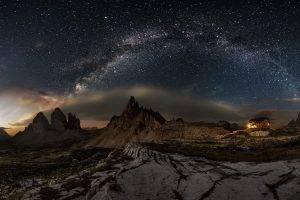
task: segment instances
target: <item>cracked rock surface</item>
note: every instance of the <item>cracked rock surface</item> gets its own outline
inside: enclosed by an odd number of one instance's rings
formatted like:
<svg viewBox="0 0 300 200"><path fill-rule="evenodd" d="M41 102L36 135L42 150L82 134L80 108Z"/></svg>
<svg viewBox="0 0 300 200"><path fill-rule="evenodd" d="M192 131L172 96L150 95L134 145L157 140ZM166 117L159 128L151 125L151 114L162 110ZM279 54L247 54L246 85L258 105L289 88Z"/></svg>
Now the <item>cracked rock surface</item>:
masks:
<svg viewBox="0 0 300 200"><path fill-rule="evenodd" d="M300 160L279 161L264 163L238 162L235 163L211 161L203 158L195 157L189 157L176 154L166 154L150 150L134 144L129 144L122 150L113 151L107 158L100 161L97 165L87 169L77 174L64 179L51 181L46 185L36 181L34 187L30 184L24 184L25 192L22 199L66 199L111 200L115 199L128 200L142 199L155 200L161 199L212 200L228 199L235 200L257 200L261 199L268 200L293 200L300 199Z"/></svg>

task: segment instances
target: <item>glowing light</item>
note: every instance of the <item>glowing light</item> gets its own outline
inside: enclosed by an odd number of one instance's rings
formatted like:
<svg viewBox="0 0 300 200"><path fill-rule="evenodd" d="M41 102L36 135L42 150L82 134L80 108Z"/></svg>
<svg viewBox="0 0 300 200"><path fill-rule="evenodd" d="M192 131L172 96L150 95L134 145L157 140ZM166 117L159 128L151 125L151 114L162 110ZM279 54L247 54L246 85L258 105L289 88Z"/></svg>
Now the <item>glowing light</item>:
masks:
<svg viewBox="0 0 300 200"><path fill-rule="evenodd" d="M248 129L253 129L257 128L257 125L250 123L248 123L247 126Z"/></svg>

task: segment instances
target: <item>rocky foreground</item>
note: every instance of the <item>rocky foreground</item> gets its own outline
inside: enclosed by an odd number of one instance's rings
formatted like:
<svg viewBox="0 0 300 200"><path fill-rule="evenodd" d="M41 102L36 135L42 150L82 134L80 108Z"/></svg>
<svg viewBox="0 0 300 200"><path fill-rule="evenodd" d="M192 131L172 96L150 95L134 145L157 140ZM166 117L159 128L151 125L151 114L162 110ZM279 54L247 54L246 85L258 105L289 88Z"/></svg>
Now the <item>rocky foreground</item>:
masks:
<svg viewBox="0 0 300 200"><path fill-rule="evenodd" d="M49 200L55 199L68 200L138 200L142 199L153 200L175 199L180 200L200 200L205 199L214 200L258 200L262 199L289 200L300 200L300 124L300 117L283 129L269 130L266 136L254 136L245 131L241 131L239 125L223 121L217 123L195 122L187 122L181 119L167 121L160 113L141 106L132 96L120 116L114 116L105 128L93 131L83 130L80 125L80 120L74 115L69 113L67 118L59 108L55 109L49 122L43 113L39 113L25 130L9 140L0 144L0 200L36 199Z"/></svg>
<svg viewBox="0 0 300 200"><path fill-rule="evenodd" d="M177 154L171 154L154 151L138 145L133 144L129 144L122 150L115 150L106 157L94 165L67 177L55 178L41 176L17 182L20 186L17 190L11 191L10 195L5 188L1 188L1 197L5 199L78 199L92 199L97 200L106 199L122 199L126 200L143 199L180 199L197 200L208 199L212 200L229 199L245 200L272 199L281 200L288 199L293 200L300 199L300 160L280 161L263 163L241 162L232 163L211 161L200 157L190 157Z"/></svg>

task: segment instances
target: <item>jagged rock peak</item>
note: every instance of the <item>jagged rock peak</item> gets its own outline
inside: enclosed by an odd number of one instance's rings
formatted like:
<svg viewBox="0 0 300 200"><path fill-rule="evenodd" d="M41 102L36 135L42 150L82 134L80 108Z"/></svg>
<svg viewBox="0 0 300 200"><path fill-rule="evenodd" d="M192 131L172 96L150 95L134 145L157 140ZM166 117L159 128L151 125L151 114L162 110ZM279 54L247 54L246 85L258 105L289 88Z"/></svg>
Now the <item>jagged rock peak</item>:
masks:
<svg viewBox="0 0 300 200"><path fill-rule="evenodd" d="M141 109L138 102L137 102L133 96L131 96L124 110L123 111L122 116L129 118L132 118L136 116L140 113Z"/></svg>
<svg viewBox="0 0 300 200"><path fill-rule="evenodd" d="M28 129L29 129L35 133L40 133L44 131L49 130L50 126L49 122L45 115L41 112L39 112L33 120L32 124L29 125Z"/></svg>
<svg viewBox="0 0 300 200"><path fill-rule="evenodd" d="M77 116L71 113L68 113L68 116L67 129L73 130L77 130L81 129L80 120L80 119L76 117Z"/></svg>
<svg viewBox="0 0 300 200"><path fill-rule="evenodd" d="M66 130L67 125L67 121L66 117L63 112L62 112L60 108L55 108L54 112L51 115L51 127L56 130L58 131L62 131Z"/></svg>
<svg viewBox="0 0 300 200"><path fill-rule="evenodd" d="M122 116L115 116L113 117L108 125L108 127L115 129L115 128L123 130L127 130L131 129L137 131L137 132L146 129L153 129L158 128L167 121L165 119L159 112L156 112L151 109L143 108L145 107L140 107L138 102L136 101L134 97L131 97L124 110L121 115Z"/></svg>
<svg viewBox="0 0 300 200"><path fill-rule="evenodd" d="M135 97L131 96L121 116L130 119L132 119L136 117L141 114L144 117L150 117L150 116L155 118L160 123L164 123L166 120L161 116L159 112L156 112L151 109L144 108L144 107L139 105L139 104L135 99Z"/></svg>

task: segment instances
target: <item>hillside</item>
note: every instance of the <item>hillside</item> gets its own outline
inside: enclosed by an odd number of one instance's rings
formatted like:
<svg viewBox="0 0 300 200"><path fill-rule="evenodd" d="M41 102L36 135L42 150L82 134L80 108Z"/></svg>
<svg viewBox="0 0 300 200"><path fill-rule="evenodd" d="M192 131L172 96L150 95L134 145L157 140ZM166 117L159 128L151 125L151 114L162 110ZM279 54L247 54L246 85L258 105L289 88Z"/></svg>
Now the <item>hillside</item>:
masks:
<svg viewBox="0 0 300 200"><path fill-rule="evenodd" d="M195 140L204 139L216 139L231 132L227 130L222 125L215 123L208 123L200 122L196 123L186 122L181 119L168 121L159 113L147 108L140 106L133 96L131 97L120 116L114 116L105 129L101 131L100 135L89 142L87 146L116 147L121 147L125 145L129 142L156 142L164 140L173 139Z"/></svg>

